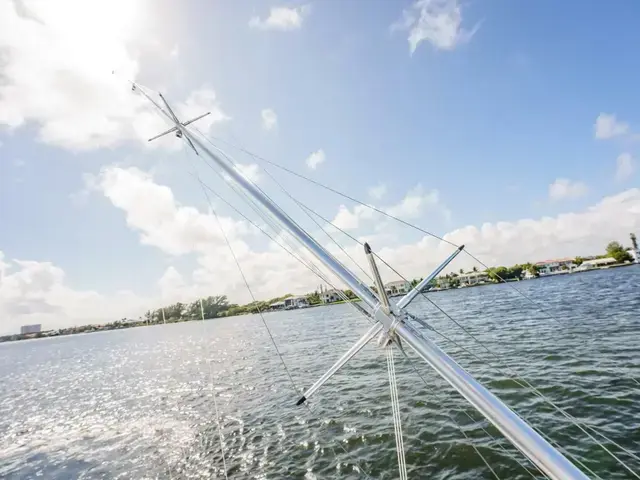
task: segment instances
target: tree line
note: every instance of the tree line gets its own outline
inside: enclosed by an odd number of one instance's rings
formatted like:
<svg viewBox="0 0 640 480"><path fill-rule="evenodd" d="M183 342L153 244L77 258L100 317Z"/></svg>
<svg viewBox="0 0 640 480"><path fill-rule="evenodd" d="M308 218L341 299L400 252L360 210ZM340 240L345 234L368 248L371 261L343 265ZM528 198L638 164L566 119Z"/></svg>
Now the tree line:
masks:
<svg viewBox="0 0 640 480"><path fill-rule="evenodd" d="M283 301L293 295L287 294L282 296L263 301L257 301L242 305L229 303L227 295L210 296L202 299L202 311L200 300L189 303L177 303L146 312L142 321L148 324L153 323L168 323L201 319L203 315L205 319L257 313L267 311L272 304ZM521 279L528 272L530 277L539 277L538 267L530 262L511 266L502 266L490 267L483 271L492 282L510 281ZM606 246L604 254L596 256L595 258L612 257L620 264L634 259L619 242L613 241ZM460 285L460 275L465 274L464 270L460 269L458 273L449 273L433 280L429 286L454 288ZM315 291L305 295L310 305L316 305L322 303L319 291ZM347 299L355 299L356 295L349 289L343 291ZM577 256L573 262L577 267L584 262L584 258ZM635 235L631 234L633 248L638 249L638 244ZM412 288L422 281L422 278L415 278L410 283ZM472 272L478 272L478 267L473 267ZM370 287L375 291L375 287Z"/></svg>

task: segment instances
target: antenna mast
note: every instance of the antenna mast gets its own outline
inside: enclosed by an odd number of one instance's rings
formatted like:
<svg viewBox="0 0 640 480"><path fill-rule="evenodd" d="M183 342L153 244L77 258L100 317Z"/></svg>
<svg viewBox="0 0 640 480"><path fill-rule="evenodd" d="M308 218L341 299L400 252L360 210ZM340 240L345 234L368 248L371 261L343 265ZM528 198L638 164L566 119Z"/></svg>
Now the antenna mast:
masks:
<svg viewBox="0 0 640 480"><path fill-rule="evenodd" d="M395 305L388 303L388 298L383 304L374 292L292 220L267 196L228 162L212 151L195 135L186 126L205 115L181 123L161 94L160 98L165 105L166 110L134 83L132 89L139 91L173 124L172 128L151 139L155 139L172 132L187 142L197 155L201 152L213 161L247 193L275 217L284 228L295 237L321 262L341 279L369 308L376 323L327 373L298 400L298 404L302 403L379 332L384 332L388 340L398 343L398 339L410 347L475 408L481 413L512 443L533 463L552 480L588 480L588 477L514 412L452 359L431 340L423 336L408 323L405 309L436 275L458 255L463 247L459 248L430 275L417 285ZM366 244L365 251L375 272L377 271L370 247ZM386 299L385 292L381 291L380 298Z"/></svg>

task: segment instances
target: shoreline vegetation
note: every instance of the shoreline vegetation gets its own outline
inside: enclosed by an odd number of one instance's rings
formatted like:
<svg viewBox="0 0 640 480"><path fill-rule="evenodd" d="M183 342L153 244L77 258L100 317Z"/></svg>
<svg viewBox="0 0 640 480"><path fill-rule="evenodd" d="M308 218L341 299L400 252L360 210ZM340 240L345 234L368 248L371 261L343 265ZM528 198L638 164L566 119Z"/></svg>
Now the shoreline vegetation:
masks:
<svg viewBox="0 0 640 480"><path fill-rule="evenodd" d="M471 272L458 271L439 276L430 283L423 291L437 291L486 285L539 278L633 265L640 261L636 252L635 257L629 252L638 251L635 235L631 234L634 249L625 249L617 242L610 242L607 246L605 254L587 257L577 257L543 262L519 264L509 267L499 266L480 271L475 266ZM92 324L31 333L24 333L0 336L0 343L37 338L60 336L154 325L202 320L203 315L206 320L272 311L271 306L295 295L287 294L264 301L257 301L244 305L230 304L226 295L210 296L189 304L180 302L154 310L150 310L137 319L124 319L102 324ZM348 302L360 301L351 290L342 290L347 300L323 302L320 292L316 291L305 295L309 307L340 304ZM392 296L402 295L422 281L421 277L406 283L406 288L402 291L393 290L386 292Z"/></svg>

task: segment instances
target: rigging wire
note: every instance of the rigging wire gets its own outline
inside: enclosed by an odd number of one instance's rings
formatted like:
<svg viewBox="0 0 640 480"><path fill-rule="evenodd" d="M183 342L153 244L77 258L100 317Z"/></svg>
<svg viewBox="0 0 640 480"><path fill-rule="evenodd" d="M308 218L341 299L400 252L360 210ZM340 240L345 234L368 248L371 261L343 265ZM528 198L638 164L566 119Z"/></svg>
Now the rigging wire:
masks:
<svg viewBox="0 0 640 480"><path fill-rule="evenodd" d="M215 411L216 416L216 420L223 464L224 470L225 479L228 480L228 473L225 454L224 446L224 442L218 407L216 397L216 393L213 387L214 386L212 366L211 365L211 359L209 358L207 362L209 367L210 380ZM205 328L205 318L202 299L201 297L199 300L200 305L201 319L201 324L204 332Z"/></svg>
<svg viewBox="0 0 640 480"><path fill-rule="evenodd" d="M408 480L404 445L400 410L396 375L394 361L394 350L393 345L390 341L389 344L384 348L386 356L390 390L392 414L394 425L396 445L396 449L400 478L400 480Z"/></svg>

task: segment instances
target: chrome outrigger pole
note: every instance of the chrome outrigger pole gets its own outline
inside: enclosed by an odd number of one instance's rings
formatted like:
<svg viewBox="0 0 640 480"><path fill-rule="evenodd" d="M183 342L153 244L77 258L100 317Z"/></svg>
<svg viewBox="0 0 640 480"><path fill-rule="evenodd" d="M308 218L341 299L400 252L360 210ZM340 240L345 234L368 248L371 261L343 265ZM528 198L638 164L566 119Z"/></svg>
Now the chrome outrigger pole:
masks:
<svg viewBox="0 0 640 480"><path fill-rule="evenodd" d="M228 162L212 151L187 127L187 122L181 124L168 106L165 100L161 97L169 111L166 111L133 83L133 88L139 91L160 110L174 126L164 134L175 131L198 153L202 152L214 162L247 193L267 210L321 262L343 281L369 308L377 325L361 338L298 402L300 404L379 332L383 332L391 339L397 338L410 347L475 408L487 418L496 428L548 477L554 480L584 480L589 478L522 419L429 339L421 335L406 321L407 315L404 309L438 273L461 251L462 247L455 252L433 273L418 285L395 305L383 305L376 294L316 241L304 230L287 216L282 209ZM383 286L380 295L385 298ZM367 255L373 258L369 248Z"/></svg>

